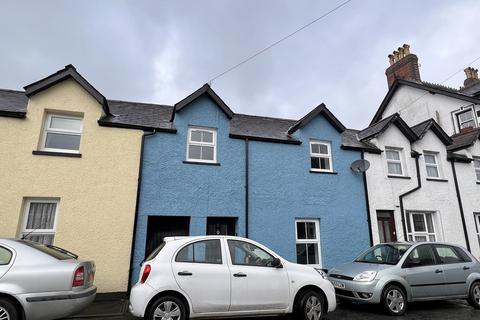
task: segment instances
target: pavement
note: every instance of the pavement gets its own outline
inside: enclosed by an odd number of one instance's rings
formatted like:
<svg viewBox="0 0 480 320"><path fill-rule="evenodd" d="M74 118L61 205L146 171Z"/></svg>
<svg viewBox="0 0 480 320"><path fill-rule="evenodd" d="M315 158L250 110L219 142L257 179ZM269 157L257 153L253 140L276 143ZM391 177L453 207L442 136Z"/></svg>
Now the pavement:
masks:
<svg viewBox="0 0 480 320"><path fill-rule="evenodd" d="M398 319L405 320L452 320L475 319L480 320L480 310L474 310L465 300L453 300L451 301L438 301L415 303L410 303L405 315ZM87 309L80 313L67 319L96 319L119 320L131 320L138 319L131 316L128 312L128 300L122 299L107 301L96 301L90 305ZM336 311L326 316L325 320L341 320L345 319L352 320L393 320L397 318L390 316L384 314L380 306L351 303L345 304L338 304ZM269 320L275 319L284 320L294 320L294 316L287 316L274 318L270 317L266 318L259 317L248 319ZM235 320L241 319L231 319Z"/></svg>

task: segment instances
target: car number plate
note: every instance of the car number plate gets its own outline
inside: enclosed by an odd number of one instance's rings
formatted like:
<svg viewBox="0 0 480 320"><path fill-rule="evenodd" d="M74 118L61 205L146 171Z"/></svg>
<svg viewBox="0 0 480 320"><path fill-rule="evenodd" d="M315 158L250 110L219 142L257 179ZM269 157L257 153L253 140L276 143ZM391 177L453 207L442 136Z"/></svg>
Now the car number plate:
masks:
<svg viewBox="0 0 480 320"><path fill-rule="evenodd" d="M335 288L344 289L345 287L345 283L340 282L336 281L331 281L333 285Z"/></svg>

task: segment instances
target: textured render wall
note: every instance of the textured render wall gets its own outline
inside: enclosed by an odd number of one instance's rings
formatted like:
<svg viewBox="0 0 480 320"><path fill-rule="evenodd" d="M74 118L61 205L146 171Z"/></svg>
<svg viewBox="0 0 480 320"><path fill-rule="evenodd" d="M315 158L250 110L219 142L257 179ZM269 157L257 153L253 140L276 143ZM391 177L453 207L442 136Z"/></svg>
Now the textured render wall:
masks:
<svg viewBox="0 0 480 320"><path fill-rule="evenodd" d="M395 93L390 102L383 115L383 119L396 112L400 113L402 119L412 126L431 118L435 119L446 133L450 135L455 134L454 121L453 123L451 112L458 110L463 106L472 105L469 102L449 97L439 94L431 94L423 90L406 86L401 86ZM437 118L437 111L439 116Z"/></svg>
<svg viewBox="0 0 480 320"><path fill-rule="evenodd" d="M480 184L476 184L476 177L473 163L455 163L459 186L461 194L467 229L469 236L469 240L471 248L471 252L480 260L480 248L479 239L476 233L475 222L473 218L473 213L480 213ZM464 154L470 157L475 156L480 158L480 143L478 140L475 145L458 153Z"/></svg>
<svg viewBox="0 0 480 320"><path fill-rule="evenodd" d="M360 152L344 150L340 149L340 135L323 116L319 116L294 135L304 143L300 145L290 145L250 141L250 201L249 237L267 245L288 260L296 262L295 218L311 218L320 220L321 251L323 266L329 268L338 264L350 261L369 246L369 236L365 198L362 176L351 171L350 166L353 161L361 158ZM332 142L333 168L338 174L328 174L310 173L309 139L326 140Z"/></svg>
<svg viewBox="0 0 480 320"><path fill-rule="evenodd" d="M101 292L125 291L127 287L130 254L135 207L140 146L142 131L100 127L97 122L101 115L101 106L73 80L67 80L30 98L26 120L0 117L0 134L4 137L0 141L0 176L2 204L0 208L0 237L14 237L19 235L19 227L23 218L22 206L24 197L51 197L60 198L55 244L77 253L82 258L95 260L97 269L95 282ZM45 109L83 113L84 125L80 148L82 158L55 157L32 155L32 150L37 150Z"/></svg>
<svg viewBox="0 0 480 320"><path fill-rule="evenodd" d="M244 235L244 141L229 138L229 120L221 110L207 97L203 96L175 115L175 125L178 131L176 134L159 133L146 139L144 147L143 175L136 238L133 281L136 281L139 270L139 264L144 258L146 239L147 221L149 215L172 216L191 216L190 225L190 235L204 235L206 231L206 216L233 217L238 218L236 230L239 236ZM217 128L217 160L221 166L189 164L181 163L186 159L188 125Z"/></svg>
<svg viewBox="0 0 480 320"><path fill-rule="evenodd" d="M449 182L427 181L425 164L423 154L420 158L420 172L422 179L422 188L403 198L405 211L434 211L438 213L435 224L438 232L439 240L453 242L465 245L461 220L450 163L446 159L446 153L445 146L430 130L422 140L416 142L412 145L412 149L421 153L425 151L439 152L440 167L444 177ZM375 143L380 149L384 150L386 146L403 148L403 152L407 174L411 179L388 178L386 157L384 152L380 155L366 153L365 158L370 161L371 166L367 173L367 180L369 191L369 198L371 210L372 232L375 244L379 242L376 210L394 210L396 225L397 240L404 240L403 230L400 210L399 195L414 188L417 184L415 161L410 155L411 149L409 142L395 126L391 126L384 134L375 139Z"/></svg>

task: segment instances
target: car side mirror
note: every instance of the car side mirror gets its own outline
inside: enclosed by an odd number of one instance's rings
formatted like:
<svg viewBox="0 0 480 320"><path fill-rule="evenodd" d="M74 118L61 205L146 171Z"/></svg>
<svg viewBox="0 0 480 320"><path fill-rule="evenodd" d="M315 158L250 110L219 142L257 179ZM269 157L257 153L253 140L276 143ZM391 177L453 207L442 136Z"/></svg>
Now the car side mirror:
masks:
<svg viewBox="0 0 480 320"><path fill-rule="evenodd" d="M271 263L270 266L274 268L283 268L283 266L280 259L278 258L274 258Z"/></svg>
<svg viewBox="0 0 480 320"><path fill-rule="evenodd" d="M422 265L422 264L421 260L417 259L411 259L409 260L408 261L406 266L407 268L418 267Z"/></svg>

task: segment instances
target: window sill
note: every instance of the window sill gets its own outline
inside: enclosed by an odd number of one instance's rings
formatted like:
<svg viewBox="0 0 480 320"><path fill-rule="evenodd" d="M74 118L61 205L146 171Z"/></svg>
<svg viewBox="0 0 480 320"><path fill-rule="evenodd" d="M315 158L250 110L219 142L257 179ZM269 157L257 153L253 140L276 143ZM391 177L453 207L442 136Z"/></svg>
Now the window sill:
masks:
<svg viewBox="0 0 480 320"><path fill-rule="evenodd" d="M411 177L405 176L388 175L387 175L388 178L404 179L411 179Z"/></svg>
<svg viewBox="0 0 480 320"><path fill-rule="evenodd" d="M430 178L427 177L426 180L428 181L443 182L448 182L448 180L446 179Z"/></svg>
<svg viewBox="0 0 480 320"><path fill-rule="evenodd" d="M323 174L332 174L337 175L338 173L339 172L327 171L322 171L310 170L310 173Z"/></svg>
<svg viewBox="0 0 480 320"><path fill-rule="evenodd" d="M82 154L78 153L73 153L59 152L45 151L37 150L33 150L32 153L34 155L54 156L64 157L68 157L81 158L82 156Z"/></svg>
<svg viewBox="0 0 480 320"><path fill-rule="evenodd" d="M204 162L188 161L183 161L184 164L190 164L201 165L205 165L220 166L220 163L214 163Z"/></svg>

